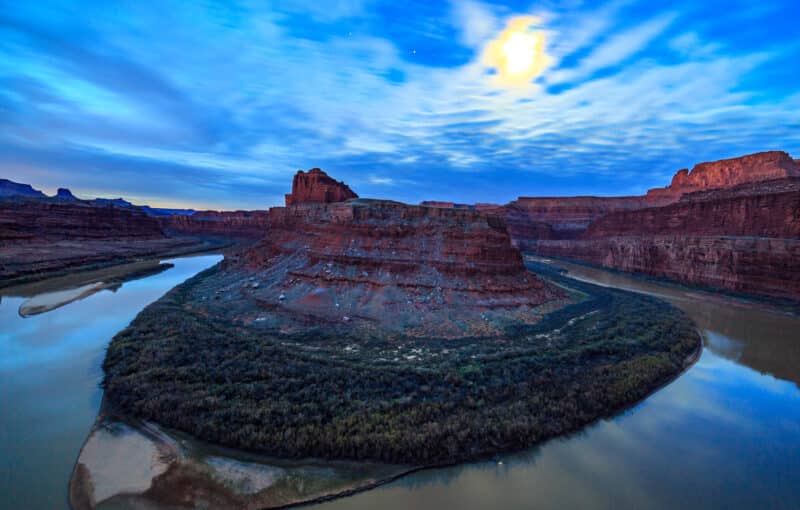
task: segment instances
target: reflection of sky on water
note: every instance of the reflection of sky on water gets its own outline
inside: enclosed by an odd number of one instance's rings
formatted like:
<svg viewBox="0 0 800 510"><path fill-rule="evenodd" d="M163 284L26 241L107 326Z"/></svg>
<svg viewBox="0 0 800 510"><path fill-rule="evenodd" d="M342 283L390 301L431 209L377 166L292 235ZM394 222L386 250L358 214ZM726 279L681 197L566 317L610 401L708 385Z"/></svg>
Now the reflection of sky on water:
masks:
<svg viewBox="0 0 800 510"><path fill-rule="evenodd" d="M451 468L421 472L377 490L320 506L324 509L345 509L458 508L462 509L585 508L790 508L800 495L800 390L792 383L761 374L705 350L698 363L682 377L632 409L612 419L602 421L582 432L549 442L531 451L502 458L502 466L493 461Z"/></svg>
<svg viewBox="0 0 800 510"><path fill-rule="evenodd" d="M322 505L321 509L363 510L374 508L385 510L412 508L508 509L547 508L627 508L650 509L693 508L791 508L800 498L800 390L796 384L768 374L775 373L797 382L800 341L800 321L794 317L714 299L710 296L580 266L567 265L584 278L666 297L693 317L703 331L706 347L699 361L681 377L634 408L573 435L553 440L526 452L502 458L502 466L494 461L417 473L378 490Z"/></svg>
<svg viewBox="0 0 800 510"><path fill-rule="evenodd" d="M740 301L716 294L692 290L678 285L663 283L629 275L561 261L554 263L568 269L570 275L585 281L644 293L665 299L688 314L705 336L705 347L712 350L715 354L732 360L761 372L800 384L800 318L783 313L755 304Z"/></svg>
<svg viewBox="0 0 800 510"><path fill-rule="evenodd" d="M115 292L103 291L49 312L26 318L19 317L18 307L26 298L4 297L0 303L0 433L0 495L0 509L66 509L66 488L73 462L95 418L102 396L99 386L102 375L101 364L105 349L111 338L128 324L142 308L182 281L220 260L218 255L173 259L174 268L147 278L127 282Z"/></svg>
<svg viewBox="0 0 800 510"><path fill-rule="evenodd" d="M0 305L0 370L21 370L53 361L81 357L85 352L98 349L97 338L109 339L134 318L139 311L172 287L175 282L192 275L208 265L217 256L205 256L177 260L175 269L154 276L125 283L122 291L113 292L106 290L58 309L33 317L23 318L18 315L19 306L26 298L4 297Z"/></svg>

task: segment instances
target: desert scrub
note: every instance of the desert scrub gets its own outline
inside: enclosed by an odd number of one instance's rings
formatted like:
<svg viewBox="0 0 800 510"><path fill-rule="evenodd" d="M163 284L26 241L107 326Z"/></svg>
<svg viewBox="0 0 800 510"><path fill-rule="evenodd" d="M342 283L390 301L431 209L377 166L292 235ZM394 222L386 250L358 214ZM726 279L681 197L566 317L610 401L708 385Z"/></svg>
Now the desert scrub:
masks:
<svg viewBox="0 0 800 510"><path fill-rule="evenodd" d="M283 334L276 328L250 327L217 317L197 304L215 293L225 272L223 265L205 271L176 288L146 309L112 341L104 361L106 400L118 410L180 430L215 443L285 457L309 457L374 460L399 463L433 464L463 461L526 447L543 439L574 430L646 396L683 369L686 358L700 346L699 336L690 320L673 306L655 298L570 280L545 265L534 266L537 273L583 297L579 301L544 315L537 324L508 328L503 335L453 339L382 336L380 332L314 327L299 333Z"/></svg>

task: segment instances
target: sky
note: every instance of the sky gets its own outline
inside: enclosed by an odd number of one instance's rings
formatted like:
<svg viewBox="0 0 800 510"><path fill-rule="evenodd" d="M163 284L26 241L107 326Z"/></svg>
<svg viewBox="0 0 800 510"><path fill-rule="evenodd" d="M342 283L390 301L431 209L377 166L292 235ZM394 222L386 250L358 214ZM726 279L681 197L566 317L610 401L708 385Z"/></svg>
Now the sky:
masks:
<svg viewBox="0 0 800 510"><path fill-rule="evenodd" d="M796 0L551 1L403 0L302 0L225 2L0 0L0 177L30 184L51 193L63 185L81 197L122 197L151 205L225 209L250 209L281 205L295 171L319 166L363 196L417 203L422 200L505 203L519 196L614 195L637 194L667 183L676 170L702 162L766 150L784 150L800 158L800 3Z"/></svg>

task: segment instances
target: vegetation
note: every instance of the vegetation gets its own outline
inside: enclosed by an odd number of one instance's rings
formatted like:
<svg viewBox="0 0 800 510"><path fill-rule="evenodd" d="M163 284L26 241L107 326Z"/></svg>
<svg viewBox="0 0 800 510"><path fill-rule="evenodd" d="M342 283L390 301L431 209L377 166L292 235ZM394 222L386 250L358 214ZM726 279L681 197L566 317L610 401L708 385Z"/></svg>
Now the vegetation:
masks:
<svg viewBox="0 0 800 510"><path fill-rule="evenodd" d="M119 410L172 427L216 443L286 457L313 457L375 460L400 463L433 464L467 460L525 447L543 439L572 430L641 399L682 369L686 358L699 347L699 336L690 320L677 309L657 299L567 279L546 265L535 265L536 272L571 290L577 302L549 314L535 325L514 328L501 337L450 340L367 337L315 329L291 335L210 318L191 305L208 293L203 286L217 276L219 265L182 284L142 312L110 345L104 364L106 397Z"/></svg>

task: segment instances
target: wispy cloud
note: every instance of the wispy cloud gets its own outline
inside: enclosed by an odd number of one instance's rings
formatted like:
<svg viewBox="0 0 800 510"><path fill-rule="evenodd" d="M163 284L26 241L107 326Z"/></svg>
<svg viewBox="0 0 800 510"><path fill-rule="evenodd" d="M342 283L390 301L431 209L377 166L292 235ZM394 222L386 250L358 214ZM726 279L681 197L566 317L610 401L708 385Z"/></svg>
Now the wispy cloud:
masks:
<svg viewBox="0 0 800 510"><path fill-rule="evenodd" d="M800 57L800 49L781 28L800 8L791 1L746 15L733 7L675 3L663 11L646 2L618 1L586 9L553 5L543 8L459 0L443 5L415 0L403 3L355 0L333 4L314 2L269 5L192 3L104 5L90 11L56 1L16 6L0 15L0 167L4 176L41 185L52 179L77 188L105 189L116 196L135 189L138 194L185 202L214 202L233 207L264 207L279 199L295 169L321 165L337 177L364 187L355 191L411 201L447 196L460 201L502 201L539 192L605 194L659 185L678 168L700 161L766 149L800 150L800 135L790 116L800 108L800 72L786 64ZM512 17L539 16L552 64L523 91L501 86L480 56ZM142 173L159 177L141 183ZM105 184L92 186L88 176ZM707 15L715 8L720 19Z"/></svg>

